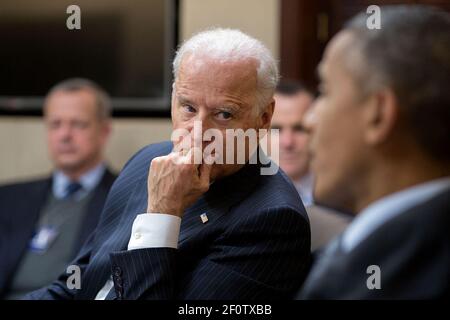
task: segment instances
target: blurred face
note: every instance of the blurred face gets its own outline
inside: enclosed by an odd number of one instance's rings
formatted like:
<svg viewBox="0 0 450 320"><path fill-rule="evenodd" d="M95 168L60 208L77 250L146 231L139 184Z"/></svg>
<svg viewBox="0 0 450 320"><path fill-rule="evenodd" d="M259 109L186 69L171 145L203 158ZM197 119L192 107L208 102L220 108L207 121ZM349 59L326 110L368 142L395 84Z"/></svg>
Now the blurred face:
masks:
<svg viewBox="0 0 450 320"><path fill-rule="evenodd" d="M279 130L279 164L282 169L291 179L296 180L300 178L308 172L309 168L309 160L308 145L309 137L305 130L303 123L304 117L312 102L312 96L306 93L301 92L293 96L278 94L275 95L275 108L271 128Z"/></svg>
<svg viewBox="0 0 450 320"><path fill-rule="evenodd" d="M266 112L261 114L256 112L257 92L257 78L256 65L255 61L219 62L215 61L208 57L194 57L189 55L183 58L174 87L172 98L172 115L173 129L185 129L192 133L195 121L201 121L203 132L214 127L222 133L225 150L227 145L225 129L252 129L268 128L273 110L273 102ZM211 173L211 179L219 178L236 172L243 165L239 164L214 164ZM204 140L201 147L205 148L210 142Z"/></svg>
<svg viewBox="0 0 450 320"><path fill-rule="evenodd" d="M354 211L356 200L364 188L365 175L369 171L369 151L364 142L364 101L358 91L354 81L343 65L343 58L351 43L352 37L349 33L339 33L330 43L319 66L320 82L320 89L321 93L307 117L307 125L311 131L310 149L311 153L311 166L315 179L314 197L317 201L333 207Z"/></svg>
<svg viewBox="0 0 450 320"><path fill-rule="evenodd" d="M80 90L78 91L58 91L49 96L46 102L45 109L45 119L47 131L47 138L49 153L52 160L56 168L61 170L69 175L80 175L99 163L102 159L102 151L109 134L109 123L98 119L96 103L94 94L88 90Z"/></svg>

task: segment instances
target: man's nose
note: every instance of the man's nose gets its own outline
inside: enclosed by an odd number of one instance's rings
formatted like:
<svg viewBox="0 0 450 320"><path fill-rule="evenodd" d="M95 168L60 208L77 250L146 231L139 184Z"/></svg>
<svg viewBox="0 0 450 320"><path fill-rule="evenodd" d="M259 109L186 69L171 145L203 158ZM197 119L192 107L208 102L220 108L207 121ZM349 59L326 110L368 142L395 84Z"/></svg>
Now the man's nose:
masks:
<svg viewBox="0 0 450 320"><path fill-rule="evenodd" d="M70 140L70 139L72 136L72 129L70 125L62 125L58 130L58 134L61 139L64 140Z"/></svg>
<svg viewBox="0 0 450 320"><path fill-rule="evenodd" d="M293 133L291 129L285 128L287 129L281 130L281 131L279 135L280 142L280 146L285 149L288 149L292 147L294 143L294 137Z"/></svg>
<svg viewBox="0 0 450 320"><path fill-rule="evenodd" d="M195 119L190 125L188 129L190 132L191 140L194 146L198 146L198 147L202 146L204 147L210 143L210 141L203 141L204 139L204 134L207 130L215 128L214 124L211 122L207 116L200 113L195 117Z"/></svg>

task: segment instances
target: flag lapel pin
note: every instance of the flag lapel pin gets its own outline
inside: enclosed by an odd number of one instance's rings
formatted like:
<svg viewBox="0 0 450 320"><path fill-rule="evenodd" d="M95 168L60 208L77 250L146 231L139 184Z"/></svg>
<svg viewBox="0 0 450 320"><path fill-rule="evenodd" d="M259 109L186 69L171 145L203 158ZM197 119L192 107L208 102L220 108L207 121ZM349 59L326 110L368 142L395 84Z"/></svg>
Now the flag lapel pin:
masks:
<svg viewBox="0 0 450 320"><path fill-rule="evenodd" d="M206 213L204 213L200 215L200 217L202 221L204 224L208 222L208 218Z"/></svg>

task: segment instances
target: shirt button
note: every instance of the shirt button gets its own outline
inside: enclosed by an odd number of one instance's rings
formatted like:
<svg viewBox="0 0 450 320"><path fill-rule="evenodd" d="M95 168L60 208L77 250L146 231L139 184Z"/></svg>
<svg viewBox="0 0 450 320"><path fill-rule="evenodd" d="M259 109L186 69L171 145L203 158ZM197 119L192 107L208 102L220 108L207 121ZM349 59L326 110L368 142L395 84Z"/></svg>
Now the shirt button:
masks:
<svg viewBox="0 0 450 320"><path fill-rule="evenodd" d="M137 232L134 234L134 238L136 239L140 239L141 237L141 233Z"/></svg>

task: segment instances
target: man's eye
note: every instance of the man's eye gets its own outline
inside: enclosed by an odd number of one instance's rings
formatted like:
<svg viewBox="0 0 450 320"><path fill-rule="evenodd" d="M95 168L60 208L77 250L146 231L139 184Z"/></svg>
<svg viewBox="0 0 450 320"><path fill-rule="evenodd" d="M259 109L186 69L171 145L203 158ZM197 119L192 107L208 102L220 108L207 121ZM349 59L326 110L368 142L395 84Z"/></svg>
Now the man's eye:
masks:
<svg viewBox="0 0 450 320"><path fill-rule="evenodd" d="M272 125L271 128L273 130L278 130L280 133L282 131L282 127L278 125Z"/></svg>
<svg viewBox="0 0 450 320"><path fill-rule="evenodd" d="M232 118L232 113L226 111L222 111L218 113L217 116L220 120L228 120Z"/></svg>
<svg viewBox="0 0 450 320"><path fill-rule="evenodd" d="M190 113L194 113L196 112L195 108L189 105L184 105L183 108L186 112Z"/></svg>
<svg viewBox="0 0 450 320"><path fill-rule="evenodd" d="M293 127L293 131L298 133L302 133L306 132L305 126L304 128L302 125L296 125Z"/></svg>
<svg viewBox="0 0 450 320"><path fill-rule="evenodd" d="M74 127L80 129L84 129L88 127L88 123L83 121L79 121L74 123Z"/></svg>
<svg viewBox="0 0 450 320"><path fill-rule="evenodd" d="M48 123L48 127L51 129L56 129L60 127L60 122L58 121L52 121Z"/></svg>

